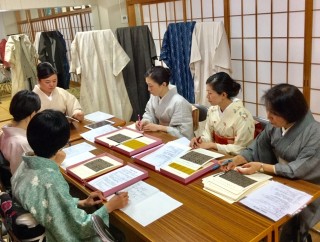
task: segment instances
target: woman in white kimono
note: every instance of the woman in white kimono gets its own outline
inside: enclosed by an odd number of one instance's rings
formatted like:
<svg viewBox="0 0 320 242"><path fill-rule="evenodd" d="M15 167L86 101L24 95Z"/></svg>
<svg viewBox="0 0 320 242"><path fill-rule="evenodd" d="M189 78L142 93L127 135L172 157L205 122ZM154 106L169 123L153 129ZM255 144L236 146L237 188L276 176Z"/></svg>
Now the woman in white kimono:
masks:
<svg viewBox="0 0 320 242"><path fill-rule="evenodd" d="M84 114L80 105L79 101L70 93L62 88L56 86L58 82L57 72L51 64L47 62L42 63L38 64L37 69L38 80L38 84L34 87L33 91L38 94L41 100L41 111L47 109L52 109L57 110L62 112L66 115L82 122L84 118Z"/></svg>
<svg viewBox="0 0 320 242"><path fill-rule="evenodd" d="M302 179L313 183L320 184L320 125L313 117L309 109L306 101L303 95L297 87L287 84L278 84L267 91L264 96L265 104L267 112L267 116L270 122L260 134L248 148L244 150L227 165L222 167L223 171L233 169L237 166L241 165L243 166L235 168L243 174L251 174L259 171L295 179ZM320 198L312 203L301 211L301 213L284 225L280 237L280 241L296 241L297 237L302 239L298 241L305 241L304 238L309 237L308 230L316 224L320 219ZM300 234L296 233L300 230Z"/></svg>
<svg viewBox="0 0 320 242"><path fill-rule="evenodd" d="M194 148L214 149L224 153L233 154L237 154L248 145L249 145L254 138L254 121L251 114L243 105L242 101L236 98L235 99L241 87L239 83L235 82L227 73L220 72L209 77L206 83L207 96L208 100L212 106L208 110L205 128L201 137L191 139L190 146Z"/></svg>
<svg viewBox="0 0 320 242"><path fill-rule="evenodd" d="M166 132L174 136L179 137L183 136L189 139L193 138L193 129L192 108L190 103L180 95L177 92L175 85L169 85L169 82L171 74L169 69L161 66L155 66L148 70L145 76L148 87L148 91L150 92L151 96L146 106L145 112L143 115L143 119L136 122L136 125L139 130L148 131L161 131Z"/></svg>

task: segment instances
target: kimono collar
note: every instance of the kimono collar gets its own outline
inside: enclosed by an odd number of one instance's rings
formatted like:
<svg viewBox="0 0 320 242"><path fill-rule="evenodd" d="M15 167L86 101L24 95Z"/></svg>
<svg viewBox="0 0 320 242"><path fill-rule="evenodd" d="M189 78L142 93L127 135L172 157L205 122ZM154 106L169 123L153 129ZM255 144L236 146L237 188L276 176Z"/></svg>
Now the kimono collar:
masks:
<svg viewBox="0 0 320 242"><path fill-rule="evenodd" d="M59 171L59 168L57 164L53 160L42 157L36 156L29 152L27 152L22 156L23 160L27 165L29 167L33 169L38 169L51 168L51 169Z"/></svg>

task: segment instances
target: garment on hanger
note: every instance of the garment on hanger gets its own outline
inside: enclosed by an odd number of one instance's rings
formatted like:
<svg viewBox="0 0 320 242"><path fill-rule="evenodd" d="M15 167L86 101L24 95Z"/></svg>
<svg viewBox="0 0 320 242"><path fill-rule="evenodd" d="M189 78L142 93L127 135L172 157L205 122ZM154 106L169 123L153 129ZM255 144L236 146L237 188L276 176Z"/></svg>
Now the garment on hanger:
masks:
<svg viewBox="0 0 320 242"><path fill-rule="evenodd" d="M23 34L17 35L10 35L6 44L5 53L5 60L10 63L11 69L12 91L12 96L19 91L25 89L32 90L37 81L36 60L37 62L38 55L33 45L30 41L27 35Z"/></svg>
<svg viewBox="0 0 320 242"><path fill-rule="evenodd" d="M49 31L47 32L42 32L41 34L38 48L39 58L41 62L49 62L54 66L57 71L58 79L58 84L57 86L68 90L70 82L69 63L67 56L67 52L66 43L64 39L62 34L58 31Z"/></svg>
<svg viewBox="0 0 320 242"><path fill-rule="evenodd" d="M132 109L126 88L124 82L122 72L123 68L127 65L130 60L128 56L118 42L111 30L109 29L104 30L81 32L77 32L76 36L71 45L71 61L70 72L74 72L81 75L80 103L85 113L91 113L96 111L100 111L108 113L125 120L130 120L132 113Z"/></svg>
<svg viewBox="0 0 320 242"><path fill-rule="evenodd" d="M148 26L138 26L134 27L117 28L116 33L118 41L129 57L130 61L126 67L122 71L124 80L129 97L133 110L131 120L133 121L137 120L137 117L145 112L145 108L150 96L147 85L146 85L144 76L147 70L153 66L154 66L154 60L157 59L157 55L155 45L150 31Z"/></svg>
<svg viewBox="0 0 320 242"><path fill-rule="evenodd" d="M210 105L207 101L206 94L206 80L212 75L218 72L225 72L229 74L231 73L231 59L229 46L224 26L222 22L204 22L202 23L196 23L193 33L192 40L190 63L190 68L191 72L194 77L195 102L201 104Z"/></svg>
<svg viewBox="0 0 320 242"><path fill-rule="evenodd" d="M160 58L170 69L172 74L172 78L171 83L176 85L179 94L181 95L191 103L194 103L194 85L193 78L191 74L189 66L190 60L192 37L192 35L196 21L191 22L170 23L164 35L162 45L161 51Z"/></svg>
<svg viewBox="0 0 320 242"><path fill-rule="evenodd" d="M5 48L7 41L6 39L2 39L0 43L0 58L1 62L4 66L5 67L10 67L10 64L6 61L5 60Z"/></svg>

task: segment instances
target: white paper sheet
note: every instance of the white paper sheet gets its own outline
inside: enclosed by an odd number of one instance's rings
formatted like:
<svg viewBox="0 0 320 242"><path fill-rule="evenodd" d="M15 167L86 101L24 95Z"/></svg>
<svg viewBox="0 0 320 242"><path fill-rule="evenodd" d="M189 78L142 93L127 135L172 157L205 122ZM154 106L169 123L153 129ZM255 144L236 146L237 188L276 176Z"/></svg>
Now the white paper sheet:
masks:
<svg viewBox="0 0 320 242"><path fill-rule="evenodd" d="M129 202L127 206L121 210L133 219L139 223L143 226L146 226L174 210L183 204L164 193L160 191L156 188L142 181L140 181L130 186L123 190L128 192L129 198ZM110 199L111 197L107 198Z"/></svg>
<svg viewBox="0 0 320 242"><path fill-rule="evenodd" d="M305 205L312 199L312 196L304 192L298 190L277 182L272 181L265 186L251 193L247 197L240 201L241 203L258 212L270 218L275 221L277 221L287 214L292 215L295 213Z"/></svg>
<svg viewBox="0 0 320 242"><path fill-rule="evenodd" d="M85 160L95 157L95 155L90 152L85 152L78 155L70 157L72 158L66 159L62 162L60 166L62 167L65 171L67 167L78 163Z"/></svg>
<svg viewBox="0 0 320 242"><path fill-rule="evenodd" d="M85 119L95 122L97 122L108 119L113 118L114 116L110 114L99 111L96 112L92 113L91 113L84 116Z"/></svg>
<svg viewBox="0 0 320 242"><path fill-rule="evenodd" d="M105 134L112 131L116 130L118 129L110 125L106 125L95 129L93 129L91 130L81 134L82 137L87 140L93 143L94 143L94 138L101 135Z"/></svg>

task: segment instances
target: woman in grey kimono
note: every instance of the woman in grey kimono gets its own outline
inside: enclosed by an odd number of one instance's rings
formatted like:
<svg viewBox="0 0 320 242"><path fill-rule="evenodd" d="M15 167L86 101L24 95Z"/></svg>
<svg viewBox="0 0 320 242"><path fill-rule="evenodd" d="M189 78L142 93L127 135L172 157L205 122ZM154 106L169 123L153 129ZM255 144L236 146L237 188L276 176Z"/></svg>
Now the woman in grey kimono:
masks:
<svg viewBox="0 0 320 242"><path fill-rule="evenodd" d="M241 174L251 174L259 171L295 179L302 179L313 183L320 184L320 125L313 117L309 109L306 101L303 95L298 88L289 84L278 84L266 92L264 96L265 104L267 112L267 116L270 122L250 146L244 150L237 156L233 158L231 163L221 168L224 170L228 170L236 168ZM295 218L290 220L282 229L280 241L295 241L299 235L300 241L309 236L308 229L315 225L320 219L320 199L317 199L307 207ZM297 226L301 226L299 230ZM300 233L295 233L300 230Z"/></svg>
<svg viewBox="0 0 320 242"><path fill-rule="evenodd" d="M136 125L139 130L150 131L163 131L177 137L181 137L183 136L189 139L193 138L193 129L192 108L190 103L180 95L178 94L175 86L169 84L171 74L169 69L161 66L155 66L148 70L145 76L148 87L148 91L150 92L151 96L146 106L145 112L143 115L143 119L136 122Z"/></svg>

